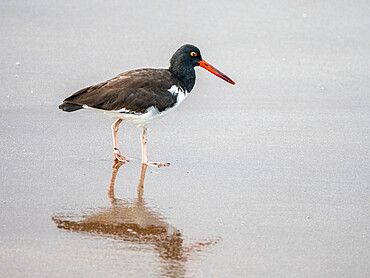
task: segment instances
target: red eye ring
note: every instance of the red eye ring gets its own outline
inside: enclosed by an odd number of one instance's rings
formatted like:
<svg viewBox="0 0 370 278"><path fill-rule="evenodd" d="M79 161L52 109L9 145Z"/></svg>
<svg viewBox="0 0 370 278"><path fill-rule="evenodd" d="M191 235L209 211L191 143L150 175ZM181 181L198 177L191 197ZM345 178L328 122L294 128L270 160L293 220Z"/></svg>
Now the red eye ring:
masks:
<svg viewBox="0 0 370 278"><path fill-rule="evenodd" d="M196 57L197 55L197 53L196 52L192 52L189 54L193 57Z"/></svg>

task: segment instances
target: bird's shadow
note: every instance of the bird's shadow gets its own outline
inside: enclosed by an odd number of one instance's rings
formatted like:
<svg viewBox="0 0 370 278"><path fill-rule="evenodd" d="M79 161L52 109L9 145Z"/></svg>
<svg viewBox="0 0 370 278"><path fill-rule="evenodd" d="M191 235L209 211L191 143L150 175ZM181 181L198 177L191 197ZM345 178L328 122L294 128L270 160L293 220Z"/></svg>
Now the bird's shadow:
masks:
<svg viewBox="0 0 370 278"><path fill-rule="evenodd" d="M116 160L112 168L112 174L108 191L108 196L110 200L110 206L103 208L96 208L84 210L84 212L63 212L55 214L52 219L56 224L59 229L88 234L95 236L112 238L118 241L136 243L140 246L150 246L161 259L161 267L163 276L178 277L184 276L186 271L186 262L197 254L203 252L210 247L218 243L220 238L201 240L185 240L184 236L180 230L169 223L162 212L155 209L146 202L143 197L144 183L147 165L143 164L141 170L137 192L137 198L133 199L116 199L114 191L116 178L119 170L124 163L120 162Z"/></svg>

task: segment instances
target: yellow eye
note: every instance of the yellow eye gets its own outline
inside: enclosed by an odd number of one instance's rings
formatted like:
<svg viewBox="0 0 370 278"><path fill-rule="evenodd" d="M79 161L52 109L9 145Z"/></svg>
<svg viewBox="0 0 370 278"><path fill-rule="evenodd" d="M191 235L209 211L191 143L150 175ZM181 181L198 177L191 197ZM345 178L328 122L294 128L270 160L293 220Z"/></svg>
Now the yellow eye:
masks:
<svg viewBox="0 0 370 278"><path fill-rule="evenodd" d="M196 52L192 52L189 54L193 57L196 57L197 55L197 53Z"/></svg>

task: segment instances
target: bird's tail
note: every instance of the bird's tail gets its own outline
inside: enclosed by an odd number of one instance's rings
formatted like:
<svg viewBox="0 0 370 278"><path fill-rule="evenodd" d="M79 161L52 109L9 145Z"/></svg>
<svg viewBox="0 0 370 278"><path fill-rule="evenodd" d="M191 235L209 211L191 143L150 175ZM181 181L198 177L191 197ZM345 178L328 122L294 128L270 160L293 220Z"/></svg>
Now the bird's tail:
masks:
<svg viewBox="0 0 370 278"><path fill-rule="evenodd" d="M80 109L83 109L83 106L78 104L68 103L63 103L59 106L59 110L60 109L67 112L71 112L76 111Z"/></svg>

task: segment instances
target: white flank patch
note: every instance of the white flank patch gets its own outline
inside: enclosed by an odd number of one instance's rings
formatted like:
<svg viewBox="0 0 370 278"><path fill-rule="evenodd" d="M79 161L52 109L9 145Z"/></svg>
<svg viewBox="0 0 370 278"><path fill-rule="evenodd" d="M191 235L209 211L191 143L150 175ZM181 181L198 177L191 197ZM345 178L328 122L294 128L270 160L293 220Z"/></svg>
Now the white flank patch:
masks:
<svg viewBox="0 0 370 278"><path fill-rule="evenodd" d="M159 110L153 106L149 107L145 113L136 113L128 110L124 108L117 110L108 111L94 108L84 105L83 104L83 108L89 108L95 110L101 111L108 115L109 117L114 118L118 118L122 119L126 122L129 122L137 126L142 128L146 128L152 124L155 120L159 119L175 108L180 105L180 104L186 97L189 94L181 88L175 85L173 85L168 91L175 96L177 96L177 101L175 105L161 112L157 111Z"/></svg>
<svg viewBox="0 0 370 278"><path fill-rule="evenodd" d="M160 113L163 114L164 114L171 110L172 110L177 107L184 101L188 94L188 92L187 91L182 89L183 88L178 87L175 85L173 85L168 91L172 93L172 94L176 96L177 93L177 99L176 104L172 107L165 110Z"/></svg>
<svg viewBox="0 0 370 278"><path fill-rule="evenodd" d="M129 110L125 108L122 108L118 110L114 110L114 112L123 113L134 113ZM140 114L142 113L137 113Z"/></svg>

